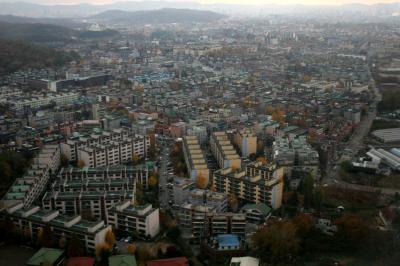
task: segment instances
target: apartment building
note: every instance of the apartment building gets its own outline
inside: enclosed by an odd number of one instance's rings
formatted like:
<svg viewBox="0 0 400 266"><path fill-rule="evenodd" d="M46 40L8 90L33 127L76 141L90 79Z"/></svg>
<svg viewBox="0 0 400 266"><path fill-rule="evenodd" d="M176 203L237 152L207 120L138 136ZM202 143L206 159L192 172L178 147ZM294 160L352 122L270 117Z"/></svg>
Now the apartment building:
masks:
<svg viewBox="0 0 400 266"><path fill-rule="evenodd" d="M319 157L318 152L307 143L307 138L304 136L300 136L291 140L287 138L278 138L274 141L273 146L273 159L276 164L283 167L286 175L290 178L292 177L292 173L294 169L305 171L310 173L314 178L318 176L319 170Z"/></svg>
<svg viewBox="0 0 400 266"><path fill-rule="evenodd" d="M186 165L191 179L194 180L199 176L207 178L207 184L210 174L209 170L206 162L205 157L199 143L197 136L185 136L183 139L183 152Z"/></svg>
<svg viewBox="0 0 400 266"><path fill-rule="evenodd" d="M80 97L79 93L71 92L66 93L51 93L46 95L42 95L34 96L30 98L16 98L10 101L13 110L18 111L22 111L23 109L28 107L32 109L36 109L52 104L61 105L65 105L72 104L77 101Z"/></svg>
<svg viewBox="0 0 400 266"><path fill-rule="evenodd" d="M96 144L89 147L84 147L78 150L78 160L83 162L85 166L92 167L99 167L111 165L117 165L131 161L134 154L136 154L141 157L145 157L147 153L145 150L145 143L131 139L117 142L119 141L111 141L106 144Z"/></svg>
<svg viewBox="0 0 400 266"><path fill-rule="evenodd" d="M256 154L257 150L257 136L247 129L245 129L238 131L234 136L234 141L239 148L243 157L247 157L251 154Z"/></svg>
<svg viewBox="0 0 400 266"><path fill-rule="evenodd" d="M21 89L17 87L13 87L3 86L1 87L0 88L0 102L7 102L8 100L8 98L15 97L19 97L22 93L22 89Z"/></svg>
<svg viewBox="0 0 400 266"><path fill-rule="evenodd" d="M244 214L236 213L206 213L193 216L192 227L193 238L195 241L199 241L203 238L207 239L210 237L216 236L222 234L235 234L241 237L244 237L246 232L245 228L246 226L246 218Z"/></svg>
<svg viewBox="0 0 400 266"><path fill-rule="evenodd" d="M10 218L16 228L21 232L28 232L32 239L37 239L38 231L48 225L50 227L55 238L60 239L63 235L67 241L74 235L80 238L85 247L86 251L90 253L94 252L97 245L105 242L106 232L113 229L110 225L105 225L104 221L90 221L82 219L81 215L71 216L62 215L58 210L43 210L36 206L24 207L22 203L18 203L3 211L2 215Z"/></svg>
<svg viewBox="0 0 400 266"><path fill-rule="evenodd" d="M160 230L159 215L159 209L153 208L151 204L148 204L140 206L133 205L131 200L126 200L117 204L112 208L108 211L107 222L108 224L113 226L121 232L126 232L126 234L130 234L134 231L136 231L143 237L148 237L152 238L156 236Z"/></svg>
<svg viewBox="0 0 400 266"><path fill-rule="evenodd" d="M46 192L42 200L42 207L46 210L59 210L61 213L69 215L76 215L84 213L90 214L98 219L107 220L108 210L120 202L129 199L129 200L134 199L133 190L121 190L117 191L92 191L70 192L62 192L58 191L50 192Z"/></svg>
<svg viewBox="0 0 400 266"><path fill-rule="evenodd" d="M90 167L107 165L121 163L129 161L135 154L141 157L146 157L150 144L150 138L147 136L135 135L128 129L124 128L120 128L109 131L93 130L90 135L80 135L71 137L65 142L61 144L61 151L70 161L85 160L86 165Z"/></svg>
<svg viewBox="0 0 400 266"><path fill-rule="evenodd" d="M259 224L265 222L271 215L271 213L272 209L265 204L263 203L256 203L258 204L250 203L252 204L247 204L245 205L241 208L240 212L245 214L246 216L246 221L249 223L255 224Z"/></svg>
<svg viewBox="0 0 400 266"><path fill-rule="evenodd" d="M25 207L31 206L36 199L43 193L52 174L55 174L60 164L60 150L58 145L45 145L35 157L31 166L25 174L21 178L17 178L2 200L6 206L15 202L22 202Z"/></svg>
<svg viewBox="0 0 400 266"><path fill-rule="evenodd" d="M223 169L228 167L237 169L241 168L241 160L236 151L225 132L213 132L210 137L210 148L219 165L219 167Z"/></svg>
<svg viewBox="0 0 400 266"><path fill-rule="evenodd" d="M277 167L274 165L263 165L259 162L255 162L247 165L245 170L234 170L231 168L220 169L214 173L213 181L217 191L227 194L234 194L241 201L252 203L263 203L268 205L275 209L280 208L282 200L283 186L283 180L284 172L282 167Z"/></svg>
<svg viewBox="0 0 400 266"><path fill-rule="evenodd" d="M97 192L102 191L112 191L129 190L133 190L135 185L136 181L135 179L119 179L97 180L87 180L83 181L78 179L76 180L56 180L51 186L51 191L70 192L82 192L80 191L86 192L93 191Z"/></svg>
<svg viewBox="0 0 400 266"><path fill-rule="evenodd" d="M83 183L93 181L99 182L118 181L128 182L131 180L135 180L147 188L148 184L149 169L144 166L135 166L113 165L115 166L110 166L93 168L85 167L81 169L72 167L68 168L62 168L59 172L57 177L60 183L72 181L77 182L78 180Z"/></svg>
<svg viewBox="0 0 400 266"><path fill-rule="evenodd" d="M175 201L172 207L172 211L177 218L178 222L181 226L187 227L191 227L192 223L193 216L206 213L214 213L225 212L227 211L228 203L227 197L224 193L214 192L208 190L198 189L190 189L184 191L180 201Z"/></svg>

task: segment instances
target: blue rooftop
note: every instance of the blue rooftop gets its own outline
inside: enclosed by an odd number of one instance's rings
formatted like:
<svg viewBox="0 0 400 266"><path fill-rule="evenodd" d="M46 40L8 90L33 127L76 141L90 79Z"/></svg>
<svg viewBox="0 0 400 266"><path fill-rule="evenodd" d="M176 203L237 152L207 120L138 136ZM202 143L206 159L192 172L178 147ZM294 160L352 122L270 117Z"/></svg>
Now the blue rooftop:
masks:
<svg viewBox="0 0 400 266"><path fill-rule="evenodd" d="M236 247L240 246L240 242L238 236L234 234L222 234L217 236L218 242L218 244L220 248L229 247Z"/></svg>

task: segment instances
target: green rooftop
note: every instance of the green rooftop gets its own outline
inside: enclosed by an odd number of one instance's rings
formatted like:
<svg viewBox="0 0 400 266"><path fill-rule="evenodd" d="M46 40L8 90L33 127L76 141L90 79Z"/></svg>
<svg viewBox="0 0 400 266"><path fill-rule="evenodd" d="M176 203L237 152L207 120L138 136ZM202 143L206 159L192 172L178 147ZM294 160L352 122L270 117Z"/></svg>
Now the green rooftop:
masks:
<svg viewBox="0 0 400 266"><path fill-rule="evenodd" d="M267 204L262 203L258 203L256 204L247 204L244 206L243 206L242 210L248 210L255 209L259 211L262 215L266 216L271 212L271 208L266 205Z"/></svg>
<svg viewBox="0 0 400 266"><path fill-rule="evenodd" d="M64 251L59 249L47 248L42 248L32 256L27 263L27 265L32 266L39 265L57 265L58 263L61 259L63 255Z"/></svg>
<svg viewBox="0 0 400 266"><path fill-rule="evenodd" d="M135 266L137 265L136 260L134 255L115 255L117 256L113 256L109 257L109 266Z"/></svg>

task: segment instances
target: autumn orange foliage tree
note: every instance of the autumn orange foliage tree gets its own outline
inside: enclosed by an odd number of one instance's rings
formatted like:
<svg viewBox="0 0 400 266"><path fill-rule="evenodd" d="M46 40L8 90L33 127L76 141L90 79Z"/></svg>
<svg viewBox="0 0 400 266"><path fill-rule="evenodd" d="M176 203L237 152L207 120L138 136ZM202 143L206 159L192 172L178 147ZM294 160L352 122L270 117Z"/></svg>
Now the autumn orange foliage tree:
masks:
<svg viewBox="0 0 400 266"><path fill-rule="evenodd" d="M154 186L158 184L158 180L156 176L157 175L152 174L149 178L148 181L148 185L150 186Z"/></svg>
<svg viewBox="0 0 400 266"><path fill-rule="evenodd" d="M346 214L341 217L334 222L338 228L336 235L341 241L343 243L347 244L349 248L356 248L362 245L363 242L369 234L370 231L368 226L364 220L358 215L354 214Z"/></svg>
<svg viewBox="0 0 400 266"><path fill-rule="evenodd" d="M115 236L113 232L111 231L113 230L108 230L106 233L105 237L105 241L109 246L113 247L116 242Z"/></svg>
<svg viewBox="0 0 400 266"><path fill-rule="evenodd" d="M285 122L285 112L279 108L276 108L272 114L272 119L276 121L281 125L279 126L283 126L283 125Z"/></svg>
<svg viewBox="0 0 400 266"><path fill-rule="evenodd" d="M201 174L199 174L196 178L196 186L201 189L205 189L206 188L208 184L208 180L207 177L206 177Z"/></svg>
<svg viewBox="0 0 400 266"><path fill-rule="evenodd" d="M137 247L136 249L136 245L133 244L129 244L127 247L127 251L128 253L133 255L134 254L135 254Z"/></svg>
<svg viewBox="0 0 400 266"><path fill-rule="evenodd" d="M275 221L269 225L259 230L255 233L252 239L253 246L255 247L257 253L263 260L268 261L275 262L279 261L280 263L286 260L297 253L300 247L300 241L297 235L296 228L292 222L286 221Z"/></svg>
<svg viewBox="0 0 400 266"><path fill-rule="evenodd" d="M262 163L262 165L266 165L267 163L267 159L265 157L261 156L257 158L257 162L258 162Z"/></svg>

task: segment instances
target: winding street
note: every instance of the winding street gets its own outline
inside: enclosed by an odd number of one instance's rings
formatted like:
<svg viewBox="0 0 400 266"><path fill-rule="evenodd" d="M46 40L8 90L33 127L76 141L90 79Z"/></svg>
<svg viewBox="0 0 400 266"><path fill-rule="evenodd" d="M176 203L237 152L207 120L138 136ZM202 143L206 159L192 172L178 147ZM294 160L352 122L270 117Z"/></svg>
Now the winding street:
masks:
<svg viewBox="0 0 400 266"><path fill-rule="evenodd" d="M374 95L375 93L374 102L370 106L370 110L362 119L359 125L353 133L347 142L343 145L347 151L349 149L349 153L344 154L342 153L335 161L331 161L328 165L326 172L326 176L322 180L323 185L332 185L344 188L368 192L380 192L384 194L390 195L394 195L396 193L400 193L400 189L384 188L361 185L354 184L341 180L339 171L340 169L340 163L344 161L346 157L350 156L352 158L362 149L366 146L363 143L363 139L367 136L369 132L373 122L377 115L377 106L380 101L382 97L380 92L378 88L373 84Z"/></svg>

